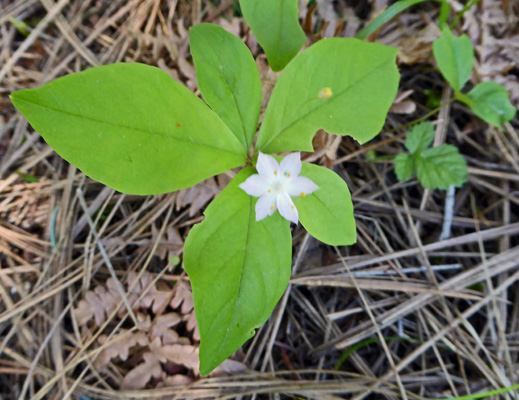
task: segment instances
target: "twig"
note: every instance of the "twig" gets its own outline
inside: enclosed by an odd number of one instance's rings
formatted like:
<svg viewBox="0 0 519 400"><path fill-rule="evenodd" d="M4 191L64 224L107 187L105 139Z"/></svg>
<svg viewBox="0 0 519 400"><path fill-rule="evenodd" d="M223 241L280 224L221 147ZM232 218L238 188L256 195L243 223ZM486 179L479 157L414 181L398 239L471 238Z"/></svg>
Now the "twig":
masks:
<svg viewBox="0 0 519 400"><path fill-rule="evenodd" d="M446 195L444 216L444 220L441 234L439 240L442 241L447 239L450 237L453 218L454 207L455 195L455 186L451 185L448 190Z"/></svg>
<svg viewBox="0 0 519 400"><path fill-rule="evenodd" d="M61 11L69 2L71 0L60 0L55 6L52 10L50 10L36 27L25 40L22 44L14 53L9 60L5 63L3 67L0 71L0 82L2 81L11 69L27 50L36 40L43 31L56 17Z"/></svg>

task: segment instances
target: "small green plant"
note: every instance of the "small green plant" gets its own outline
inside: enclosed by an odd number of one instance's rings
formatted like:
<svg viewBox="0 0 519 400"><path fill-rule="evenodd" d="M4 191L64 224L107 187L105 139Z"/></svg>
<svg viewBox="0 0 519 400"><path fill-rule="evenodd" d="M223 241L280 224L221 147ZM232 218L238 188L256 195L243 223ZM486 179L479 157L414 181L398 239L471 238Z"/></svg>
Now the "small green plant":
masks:
<svg viewBox="0 0 519 400"><path fill-rule="evenodd" d="M313 151L312 136L321 128L332 134L350 135L362 144L378 134L397 92L399 77L395 61L397 51L390 47L353 39L336 38L322 40L297 55L298 44L289 57L278 57L287 50L283 45L267 54L274 69L287 65L276 84L255 141L262 99L261 82L252 55L241 40L218 26L201 24L190 29L190 44L200 89L206 103L158 68L134 63L123 63L93 68L57 79L39 88L17 91L11 95L12 102L57 153L91 177L121 192L142 195L158 194L186 188L227 170L241 168L232 181L206 209L204 221L191 229L185 243L184 266L191 281L200 336L200 369L202 376L209 373L244 343L268 318L287 286L291 271L291 237L290 222L302 224L311 235L327 244L348 245L357 241L352 204L347 184L333 170L300 161L300 153L292 153L284 158L270 156L275 153ZM244 15L248 14L254 3L242 0ZM257 35L261 43L271 43Z"/></svg>
<svg viewBox="0 0 519 400"><path fill-rule="evenodd" d="M509 94L505 88L494 82L484 82L479 84L467 93L461 91L469 80L475 59L473 46L468 36L464 35L457 37L453 34L448 26L444 23L441 36L433 42L433 53L441 73L446 80L454 90L454 98L466 104L475 114L488 123L500 128L502 123L510 121L515 117L516 111L509 101ZM398 179L403 182L408 180L415 174L424 188L448 190L450 186L460 187L466 182L468 170L466 162L455 146L444 144L440 146L429 148L434 138L434 128L430 122L425 122L412 127L407 135L405 145L410 154L402 153L395 158L395 171Z"/></svg>
<svg viewBox="0 0 519 400"><path fill-rule="evenodd" d="M431 189L442 189L446 190L452 185L459 187L463 185L467 179L467 163L456 147L449 144L445 144L435 147L430 147L433 141L435 133L433 125L427 121L414 125L406 136L405 145L410 154L404 153L398 154L395 160L395 171L398 179L403 182L408 180L415 174L424 188Z"/></svg>
<svg viewBox="0 0 519 400"><path fill-rule="evenodd" d="M441 37L435 40L433 44L433 53L441 73L454 90L455 99L465 103L475 114L486 122L500 128L502 123L510 121L515 117L516 109L510 104L508 91L502 86L494 82L484 82L477 85L466 94L461 91L470 77L472 71L475 58L472 44L468 36L464 35L457 37L453 34L448 26L443 26Z"/></svg>
<svg viewBox="0 0 519 400"><path fill-rule="evenodd" d="M514 118L517 110L510 104L508 91L501 85L494 82L484 82L477 85L467 93L461 92L470 77L475 59L473 46L468 35L455 36L450 29L457 25L465 13L477 4L479 0L467 1L462 10L458 13L449 28L448 22L450 11L450 4L445 0L431 0L440 4L440 10L438 18L438 25L442 32L441 37L435 40L433 44L434 57L443 76L454 90L454 98L466 104L475 114L486 122L500 128L502 123L508 122ZM382 12L355 36L359 39L364 39L374 32L397 15L408 8L430 0L399 0ZM428 94L428 101L432 104L438 101L430 90Z"/></svg>

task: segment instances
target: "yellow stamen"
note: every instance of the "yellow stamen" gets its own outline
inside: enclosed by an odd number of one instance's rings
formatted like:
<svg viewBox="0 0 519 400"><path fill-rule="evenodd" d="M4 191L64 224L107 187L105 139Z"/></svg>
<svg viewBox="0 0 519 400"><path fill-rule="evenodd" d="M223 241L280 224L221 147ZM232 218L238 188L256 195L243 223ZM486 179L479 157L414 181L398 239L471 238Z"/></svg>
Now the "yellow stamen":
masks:
<svg viewBox="0 0 519 400"><path fill-rule="evenodd" d="M276 169L274 172L274 173L277 177L278 172Z"/></svg>
<svg viewBox="0 0 519 400"><path fill-rule="evenodd" d="M295 209L295 206L293 205L292 204L291 209Z"/></svg>
<svg viewBox="0 0 519 400"><path fill-rule="evenodd" d="M270 189L268 189L268 193L272 193L272 190Z"/></svg>
<svg viewBox="0 0 519 400"><path fill-rule="evenodd" d="M292 175L289 173L288 172L286 176L289 177Z"/></svg>
<svg viewBox="0 0 519 400"><path fill-rule="evenodd" d="M273 204L270 208L270 210L274 210L275 208L275 207Z"/></svg>
<svg viewBox="0 0 519 400"><path fill-rule="evenodd" d="M300 192L300 196L304 197L305 195L306 197L306 193L302 192Z"/></svg>
<svg viewBox="0 0 519 400"><path fill-rule="evenodd" d="M329 88L323 88L319 93L318 95L319 99L324 100L330 98L333 94L332 90Z"/></svg>

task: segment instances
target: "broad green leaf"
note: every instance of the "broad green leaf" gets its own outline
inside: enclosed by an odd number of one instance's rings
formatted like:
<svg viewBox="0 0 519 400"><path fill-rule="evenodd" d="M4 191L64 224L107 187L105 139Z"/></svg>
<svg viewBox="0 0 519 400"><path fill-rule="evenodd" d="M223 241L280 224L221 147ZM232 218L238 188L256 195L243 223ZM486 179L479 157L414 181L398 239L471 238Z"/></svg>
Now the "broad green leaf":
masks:
<svg viewBox="0 0 519 400"><path fill-rule="evenodd" d="M410 179L413 174L414 174L416 169L414 157L412 155L401 153L396 156L394 160L395 164L395 172L399 181L404 182Z"/></svg>
<svg viewBox="0 0 519 400"><path fill-rule="evenodd" d="M433 43L433 53L439 68L444 77L455 90L461 90L470 77L474 62L474 51L470 39L466 34L458 37L454 36L448 26L444 26L441 37L437 39Z"/></svg>
<svg viewBox="0 0 519 400"><path fill-rule="evenodd" d="M299 23L298 16L298 0L240 0L241 11L244 17L254 34L258 42L264 50L271 68L275 71L281 71L288 63L298 52L304 44L306 37Z"/></svg>
<svg viewBox="0 0 519 400"><path fill-rule="evenodd" d="M159 69L141 64L122 63L94 68L57 79L39 88L18 91L11 95L12 102L59 155L76 166L89 176L121 192L144 195L164 193L191 186L209 177L244 164L246 154L240 143L224 123L196 96Z"/></svg>
<svg viewBox="0 0 519 400"><path fill-rule="evenodd" d="M291 237L289 223L277 213L259 222L255 220L254 208L256 200L246 194L238 185L255 172L252 168L244 168L217 197L205 211L206 219L200 224L193 227L186 240L184 254L184 264L193 288L195 311L201 338L200 349L200 370L202 375L206 375L233 353L247 340L254 335L254 330L259 327L267 320L287 286L291 271Z"/></svg>
<svg viewBox="0 0 519 400"><path fill-rule="evenodd" d="M301 224L312 236L329 245L348 245L356 243L356 226L353 214L353 207L349 190L344 180L331 170L320 166L303 162L302 166L301 175L309 178L320 188L307 196L292 197L298 211Z"/></svg>
<svg viewBox="0 0 519 400"><path fill-rule="evenodd" d="M463 185L467 179L468 170L466 161L455 146L448 144L444 144L437 147L427 149L421 152L416 158L417 176L423 187L429 189L441 189L446 190L452 185L459 187Z"/></svg>
<svg viewBox="0 0 519 400"><path fill-rule="evenodd" d="M296 150L313 151L312 138L318 129L322 128L333 134L350 135L363 144L378 134L384 123L387 112L397 93L399 75L395 61L397 50L391 47L349 38L331 38L321 40L292 60L280 77L272 93L259 134L257 148L263 152L268 153Z"/></svg>
<svg viewBox="0 0 519 400"><path fill-rule="evenodd" d="M473 112L486 122L500 128L502 123L512 120L516 114L516 109L511 104L509 100L509 92L501 85L494 82L484 82L479 84L466 94L461 93L457 93L457 98L465 103L471 108Z"/></svg>
<svg viewBox="0 0 519 400"><path fill-rule="evenodd" d="M435 133L434 127L431 122L427 121L420 123L412 126L409 131L406 137L405 145L409 152L413 153L420 152L430 146L434 139Z"/></svg>
<svg viewBox="0 0 519 400"><path fill-rule="evenodd" d="M250 149L256 132L261 106L262 90L259 74L254 60L247 46L238 38L217 25L204 23L190 28L190 40L191 52L195 64L199 88L206 101L228 126L240 141L246 150Z"/></svg>

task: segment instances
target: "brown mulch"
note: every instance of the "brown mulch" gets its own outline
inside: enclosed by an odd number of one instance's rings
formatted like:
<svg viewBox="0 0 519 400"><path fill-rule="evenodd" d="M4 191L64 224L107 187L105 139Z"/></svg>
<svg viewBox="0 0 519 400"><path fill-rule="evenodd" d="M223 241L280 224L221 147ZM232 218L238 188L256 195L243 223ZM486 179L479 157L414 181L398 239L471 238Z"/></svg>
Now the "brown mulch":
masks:
<svg viewBox="0 0 519 400"><path fill-rule="evenodd" d="M187 278L181 266L183 243L191 226L201 221L203 209L230 179L224 174L187 190L159 196L138 197L121 194L94 181L56 155L11 104L7 95L18 89L37 87L57 77L95 66L129 61L156 65L199 95L188 43L188 27L201 22L216 23L243 39L255 55L267 97L278 75L268 69L263 53L231 0L82 0L1 0L0 5L0 399L252 398L359 399L436 399L485 392L519 383L519 136L517 118L499 130L479 121L465 106L451 102L429 118L436 126L435 145L446 142L456 145L469 163L469 181L449 197L446 192L424 190L416 180L398 183L390 157L404 150L405 127L422 117L452 95L436 69L430 52L439 8L434 1L415 6L384 26L372 40L400 48L401 91L381 135L366 145L320 132L314 141L316 151L306 159L332 168L348 182L354 203L359 242L353 246L335 249L311 238L301 226L293 227L293 270L291 284L270 319L247 344L210 377L198 376L198 337ZM470 85L492 79L509 89L514 106L519 106L519 5L516 1L483 0L465 14L456 30L468 34L475 46L477 61ZM300 0L301 20L307 30L308 43L330 36L352 37L390 1ZM517 392L490 397L494 399L518 399ZM461 11L462 4L452 0L453 9Z"/></svg>

